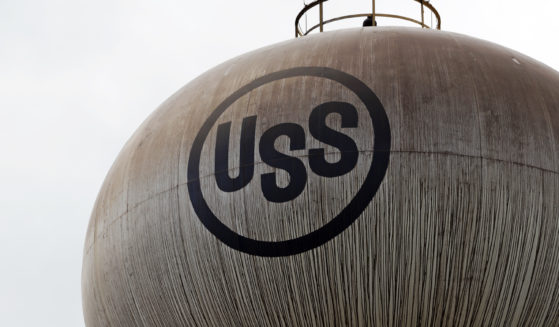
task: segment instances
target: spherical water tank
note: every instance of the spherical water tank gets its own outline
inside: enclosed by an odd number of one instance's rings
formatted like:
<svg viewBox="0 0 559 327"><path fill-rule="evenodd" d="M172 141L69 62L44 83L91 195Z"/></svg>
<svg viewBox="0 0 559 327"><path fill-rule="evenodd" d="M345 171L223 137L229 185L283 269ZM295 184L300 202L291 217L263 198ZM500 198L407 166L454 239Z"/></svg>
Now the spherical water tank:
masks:
<svg viewBox="0 0 559 327"><path fill-rule="evenodd" d="M496 325L551 326L559 322L559 73L544 65L510 49L458 34L421 29L388 27L340 30L288 41L240 56L205 73L175 93L148 118L126 144L107 176L93 211L85 245L82 284L85 319L88 326L338 326Z"/></svg>

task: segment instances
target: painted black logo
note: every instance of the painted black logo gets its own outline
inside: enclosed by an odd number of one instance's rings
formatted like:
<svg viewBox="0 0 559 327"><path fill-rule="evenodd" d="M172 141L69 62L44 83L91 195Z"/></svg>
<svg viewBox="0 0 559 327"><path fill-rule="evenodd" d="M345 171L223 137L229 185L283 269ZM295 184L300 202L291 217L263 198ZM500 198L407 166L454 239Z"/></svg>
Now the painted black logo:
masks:
<svg viewBox="0 0 559 327"><path fill-rule="evenodd" d="M300 67L277 72L261 77L246 85L225 99L211 114L204 124L193 142L188 163L188 190L194 210L205 227L225 244L237 250L254 255L275 257L293 255L315 248L329 241L351 225L363 212L375 195L386 173L389 161L391 137L389 122L383 106L373 91L358 79L344 72L324 67ZM203 197L199 177L201 153L205 140L218 119L234 102L249 92L261 86L278 80L299 76L309 76L329 79L341 84L353 92L365 105L373 124L374 133L371 137L371 143L374 142L373 157L369 171L360 189L346 207L332 220L315 231L294 239L275 242L256 240L237 234L221 222L214 214ZM309 119L309 131L312 136L323 143L334 146L340 150L341 158L335 163L327 163L323 148L309 149L309 166L315 174L325 177L335 177L344 175L353 170L357 163L359 153L355 142L348 136L326 126L326 117L333 112L341 115L343 128L357 128L358 113L354 106L345 102L326 102L312 109ZM277 203L290 201L298 197L304 189L307 182L307 172L303 163L298 159L279 152L274 148L274 141L281 136L288 136L291 151L305 149L305 131L300 125L292 123L283 123L272 127L263 133L258 144L262 161L272 167L284 170L290 175L290 183L284 188L277 185L275 173L261 175L261 186L263 194L268 201ZM242 189L252 180L254 173L254 152L256 147L255 132L257 116L245 117L242 123L240 155L240 171L237 177L231 178L228 173L228 164L229 138L231 123L225 123L218 126L215 156L216 185L224 192L232 192Z"/></svg>
<svg viewBox="0 0 559 327"><path fill-rule="evenodd" d="M309 120L309 129L311 136L324 143L335 147L340 151L341 159L335 163L330 163L326 160L323 148L314 148L309 150L308 154L310 169L318 175L324 177L336 177L344 175L353 170L357 164L359 155L356 143L348 136L330 128L326 124L326 119L329 114L336 113L341 116L342 128L356 128L358 124L358 112L354 106L345 102L328 102L318 106L312 110ZM298 197L303 191L307 182L307 173L303 162L297 158L286 155L276 150L273 145L280 136L287 136L290 141L290 150L305 150L305 131L302 126L294 123L283 123L272 127L263 133L258 146L263 162L272 167L284 170L290 175L288 187L281 187L277 185L275 173L268 173L261 176L261 186L264 197L271 202L280 203L290 201ZM225 123L218 126L214 165L216 182L219 189L225 192L234 192L240 190L250 183L254 174L254 154L255 144L256 116L251 116L243 119L241 132L240 149L240 168L239 175L233 179L229 175L228 163L229 153L229 138L231 126L230 122Z"/></svg>

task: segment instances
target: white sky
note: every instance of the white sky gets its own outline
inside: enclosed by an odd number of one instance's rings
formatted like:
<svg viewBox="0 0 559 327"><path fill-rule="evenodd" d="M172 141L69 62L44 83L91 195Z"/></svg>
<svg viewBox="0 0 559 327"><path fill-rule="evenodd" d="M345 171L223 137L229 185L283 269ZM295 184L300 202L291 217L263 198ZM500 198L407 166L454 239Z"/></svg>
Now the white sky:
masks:
<svg viewBox="0 0 559 327"><path fill-rule="evenodd" d="M148 114L180 87L206 70L232 57L260 47L293 38L293 22L303 0L248 0L232 1L152 0L119 1L113 0L0 0L0 326L83 326L80 280L83 242L91 210L104 177L122 146ZM462 1L432 0L443 17L443 30L468 34L504 45L536 58L557 70L559 66L559 19L559 2L547 0L482 0ZM325 14L329 17L369 10L370 0L331 0L326 5ZM379 12L409 12L409 8L418 8L409 0L377 0ZM389 25L397 22L378 19L379 25ZM359 27L360 19L352 24Z"/></svg>

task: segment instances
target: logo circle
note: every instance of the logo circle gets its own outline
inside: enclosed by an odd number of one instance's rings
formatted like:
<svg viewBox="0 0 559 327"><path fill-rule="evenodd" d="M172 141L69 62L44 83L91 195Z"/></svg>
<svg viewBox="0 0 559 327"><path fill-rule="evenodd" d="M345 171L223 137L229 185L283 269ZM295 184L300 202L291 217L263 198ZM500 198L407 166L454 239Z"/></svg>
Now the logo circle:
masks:
<svg viewBox="0 0 559 327"><path fill-rule="evenodd" d="M294 255L316 248L326 243L338 235L351 225L362 213L375 196L386 174L389 162L391 141L390 125L384 107L374 92L363 82L351 75L341 71L325 67L299 67L272 73L256 79L241 88L232 94L216 107L204 123L194 140L190 152L187 170L188 181L187 185L192 205L201 222L211 233L228 246L234 249L248 254L267 257L276 257ZM282 79L305 76L323 78L338 82L353 92L365 105L373 124L372 142L374 140L373 157L370 168L363 184L349 204L335 217L325 225L305 235L293 239L275 242L256 240L241 235L233 231L219 220L212 211L206 202L202 193L199 175L200 158L204 143L212 128L220 116L236 101L249 92L263 85Z"/></svg>

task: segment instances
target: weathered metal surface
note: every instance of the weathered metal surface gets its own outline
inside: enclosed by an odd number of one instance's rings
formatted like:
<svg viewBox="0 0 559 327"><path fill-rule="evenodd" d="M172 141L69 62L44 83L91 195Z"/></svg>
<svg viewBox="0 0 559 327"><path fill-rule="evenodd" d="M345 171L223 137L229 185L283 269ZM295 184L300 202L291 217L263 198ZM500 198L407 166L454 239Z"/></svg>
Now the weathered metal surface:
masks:
<svg viewBox="0 0 559 327"><path fill-rule="evenodd" d="M547 326L559 323L559 73L525 56L494 44L451 33L407 28L366 28L331 32L290 41L255 51L222 64L189 83L159 107L130 139L108 174L93 211L85 245L83 269L83 301L87 326L175 326L366 325L389 326L444 325ZM325 138L328 129L312 132L309 126L321 126L321 122L343 135L333 139L351 140L338 148ZM358 219L329 233L313 233L339 217L344 219L356 214ZM332 114L314 108L331 101ZM361 187L370 181L367 176L378 179L380 187ZM328 164L345 163L329 171L336 177L326 177ZM383 105L364 95L368 87ZM384 109L390 129L381 131ZM279 159L273 149L296 159ZM343 83L329 78L332 69L342 73L335 74ZM210 211L222 225L203 216ZM272 166L283 163L293 174ZM386 173L380 162L389 157ZM288 242L306 237L307 243Z"/></svg>

